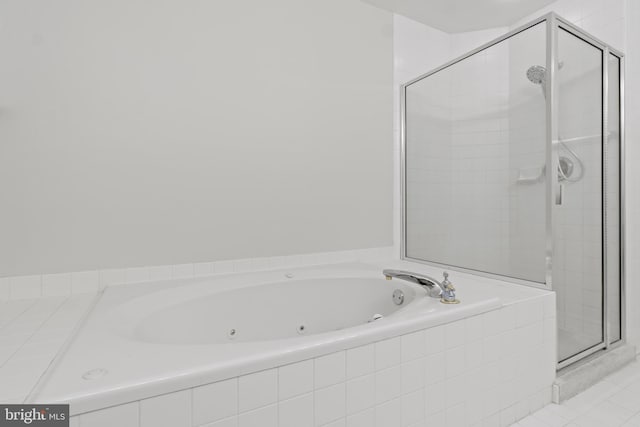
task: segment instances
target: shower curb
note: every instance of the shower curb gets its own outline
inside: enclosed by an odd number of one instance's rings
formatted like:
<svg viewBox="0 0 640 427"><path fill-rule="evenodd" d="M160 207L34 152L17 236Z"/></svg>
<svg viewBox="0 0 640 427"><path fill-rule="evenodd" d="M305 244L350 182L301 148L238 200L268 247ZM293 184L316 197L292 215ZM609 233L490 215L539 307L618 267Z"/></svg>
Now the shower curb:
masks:
<svg viewBox="0 0 640 427"><path fill-rule="evenodd" d="M636 360L636 350L635 346L626 344L609 351L595 354L576 366L571 366L559 371L556 379L552 387L552 402L558 404L575 396L601 380L605 377L620 369L626 365Z"/></svg>

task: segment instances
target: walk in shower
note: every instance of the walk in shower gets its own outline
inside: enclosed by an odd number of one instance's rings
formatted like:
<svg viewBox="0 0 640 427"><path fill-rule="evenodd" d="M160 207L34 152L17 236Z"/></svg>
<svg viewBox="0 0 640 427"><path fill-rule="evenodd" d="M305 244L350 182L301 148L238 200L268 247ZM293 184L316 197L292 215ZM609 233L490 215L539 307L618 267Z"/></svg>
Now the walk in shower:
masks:
<svg viewBox="0 0 640 427"><path fill-rule="evenodd" d="M558 366L563 367L596 352L617 346L624 339L622 303L623 291L622 191L623 187L622 54L554 14L546 15L402 86L403 230L403 258L499 277L525 284L553 289L557 292Z"/></svg>

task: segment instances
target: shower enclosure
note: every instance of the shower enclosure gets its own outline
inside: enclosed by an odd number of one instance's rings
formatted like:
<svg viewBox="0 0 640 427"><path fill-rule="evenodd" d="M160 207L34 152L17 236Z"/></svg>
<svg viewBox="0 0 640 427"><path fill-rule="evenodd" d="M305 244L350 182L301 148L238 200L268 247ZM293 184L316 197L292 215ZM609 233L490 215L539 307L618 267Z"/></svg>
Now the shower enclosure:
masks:
<svg viewBox="0 0 640 427"><path fill-rule="evenodd" d="M622 121L623 55L553 13L544 16L402 86L403 232L402 256L406 259L502 278L557 291L558 363L560 368L596 352L617 346L623 340L623 197L623 125Z"/></svg>

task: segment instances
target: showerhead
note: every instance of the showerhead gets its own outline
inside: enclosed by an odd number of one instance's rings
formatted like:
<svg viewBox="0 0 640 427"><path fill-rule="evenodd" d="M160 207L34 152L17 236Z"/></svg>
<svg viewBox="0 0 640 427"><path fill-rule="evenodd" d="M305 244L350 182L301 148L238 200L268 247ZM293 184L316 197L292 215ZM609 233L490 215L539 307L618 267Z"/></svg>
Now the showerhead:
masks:
<svg viewBox="0 0 640 427"><path fill-rule="evenodd" d="M546 67L538 65L530 66L527 72L527 78L533 83L539 85L544 85L546 82Z"/></svg>

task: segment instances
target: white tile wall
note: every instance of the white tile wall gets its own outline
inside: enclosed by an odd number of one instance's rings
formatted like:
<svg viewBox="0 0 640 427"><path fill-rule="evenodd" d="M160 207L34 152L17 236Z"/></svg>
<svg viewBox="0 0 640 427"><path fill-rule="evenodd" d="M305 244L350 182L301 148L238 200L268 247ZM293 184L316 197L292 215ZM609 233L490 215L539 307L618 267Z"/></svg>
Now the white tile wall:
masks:
<svg viewBox="0 0 640 427"><path fill-rule="evenodd" d="M344 383L341 383L333 386L321 389L317 389L314 393L314 406L315 424L318 426L322 426L338 419L343 418L346 414L346 387Z"/></svg>
<svg viewBox="0 0 640 427"><path fill-rule="evenodd" d="M0 301L0 402L17 403L23 402L49 366L51 362L63 346L66 340L73 332L78 322L84 315L91 305L95 295L88 294L71 296L56 296L34 299L25 299L14 301Z"/></svg>
<svg viewBox="0 0 640 427"><path fill-rule="evenodd" d="M225 381L222 381L199 387L193 389L193 421L194 425L200 425L224 419L238 414L238 378L233 378Z"/></svg>
<svg viewBox="0 0 640 427"><path fill-rule="evenodd" d="M239 382L239 410L242 412L254 409L274 403L278 400L278 392L277 388L278 380L277 369L272 369L240 377Z"/></svg>
<svg viewBox="0 0 640 427"><path fill-rule="evenodd" d="M346 417L346 423L347 427L370 427L376 425L375 418L376 411L373 407L353 415Z"/></svg>
<svg viewBox="0 0 640 427"><path fill-rule="evenodd" d="M196 277L215 274L225 274L307 266L360 261L372 261L393 258L393 247L376 248L301 255L285 256L188 264L143 267L53 274L0 278L0 301L36 298L43 296L66 296L74 294L95 293L107 286L138 282Z"/></svg>
<svg viewBox="0 0 640 427"><path fill-rule="evenodd" d="M42 277L42 296L58 296L69 295L72 293L71 280L71 274L50 274Z"/></svg>
<svg viewBox="0 0 640 427"><path fill-rule="evenodd" d="M278 405L271 405L252 411L239 414L239 427L278 427ZM183 425L188 426L188 423Z"/></svg>
<svg viewBox="0 0 640 427"><path fill-rule="evenodd" d="M72 288L71 293L73 294L84 293L95 293L98 291L100 282L100 276L99 271L87 271L85 272L77 272L71 274L71 286Z"/></svg>
<svg viewBox="0 0 640 427"><path fill-rule="evenodd" d="M424 332L420 331L411 334L403 335L401 338L401 352L402 362L407 362L421 357L425 355L426 349L425 336Z"/></svg>
<svg viewBox="0 0 640 427"><path fill-rule="evenodd" d="M201 427L238 427L238 417L232 417L216 422L207 424Z"/></svg>
<svg viewBox="0 0 640 427"><path fill-rule="evenodd" d="M375 376L371 374L349 380L346 384L346 410L348 415L355 414L375 405Z"/></svg>
<svg viewBox="0 0 640 427"><path fill-rule="evenodd" d="M376 404L381 404L389 400L399 397L401 393L401 371L400 366L395 366L381 370L377 370L375 374L375 400Z"/></svg>
<svg viewBox="0 0 640 427"><path fill-rule="evenodd" d="M300 362L283 366L278 369L279 399L287 399L305 393L311 392L314 388L314 363L312 359Z"/></svg>
<svg viewBox="0 0 640 427"><path fill-rule="evenodd" d="M115 426L124 427L137 427L139 424L139 406L137 402L128 404L117 406L98 411L88 413L83 416L82 423L80 426L105 427L111 427Z"/></svg>
<svg viewBox="0 0 640 427"><path fill-rule="evenodd" d="M397 337L395 338L375 343L375 367L377 371L379 371L389 367L399 365L401 358L401 337Z"/></svg>
<svg viewBox="0 0 640 427"><path fill-rule="evenodd" d="M9 281L9 295L10 299L15 299L36 298L42 295L42 278L39 276L22 276L18 277L12 277Z"/></svg>
<svg viewBox="0 0 640 427"><path fill-rule="evenodd" d="M401 427L507 425L542 407L551 400L551 385L555 376L555 328L544 328L545 322L555 321L554 294L550 294L519 302L485 314L363 346L215 383L73 417L80 427L98 427L108 419L113 425L191 427L338 427ZM121 424L135 421L135 414L139 414L140 424ZM446 338L451 331L453 339Z"/></svg>
<svg viewBox="0 0 640 427"><path fill-rule="evenodd" d="M278 425L281 427L314 427L314 397L312 393L309 393L292 399L281 401L278 406L279 414L279 421Z"/></svg>
<svg viewBox="0 0 640 427"><path fill-rule="evenodd" d="M315 367L315 372L314 376L315 380L315 387L320 388L325 387L339 383L344 382L346 377L346 356L344 351L317 358L314 363Z"/></svg>
<svg viewBox="0 0 640 427"><path fill-rule="evenodd" d="M192 419L192 390L181 391L143 400L139 402L139 409L140 413L139 424L140 427L174 427L183 425L187 426L192 424L191 417ZM87 427L84 416L81 420L81 426Z"/></svg>
<svg viewBox="0 0 640 427"><path fill-rule="evenodd" d="M346 351L346 372L347 378L354 378L363 375L373 373L375 370L375 346L372 344L354 348Z"/></svg>

